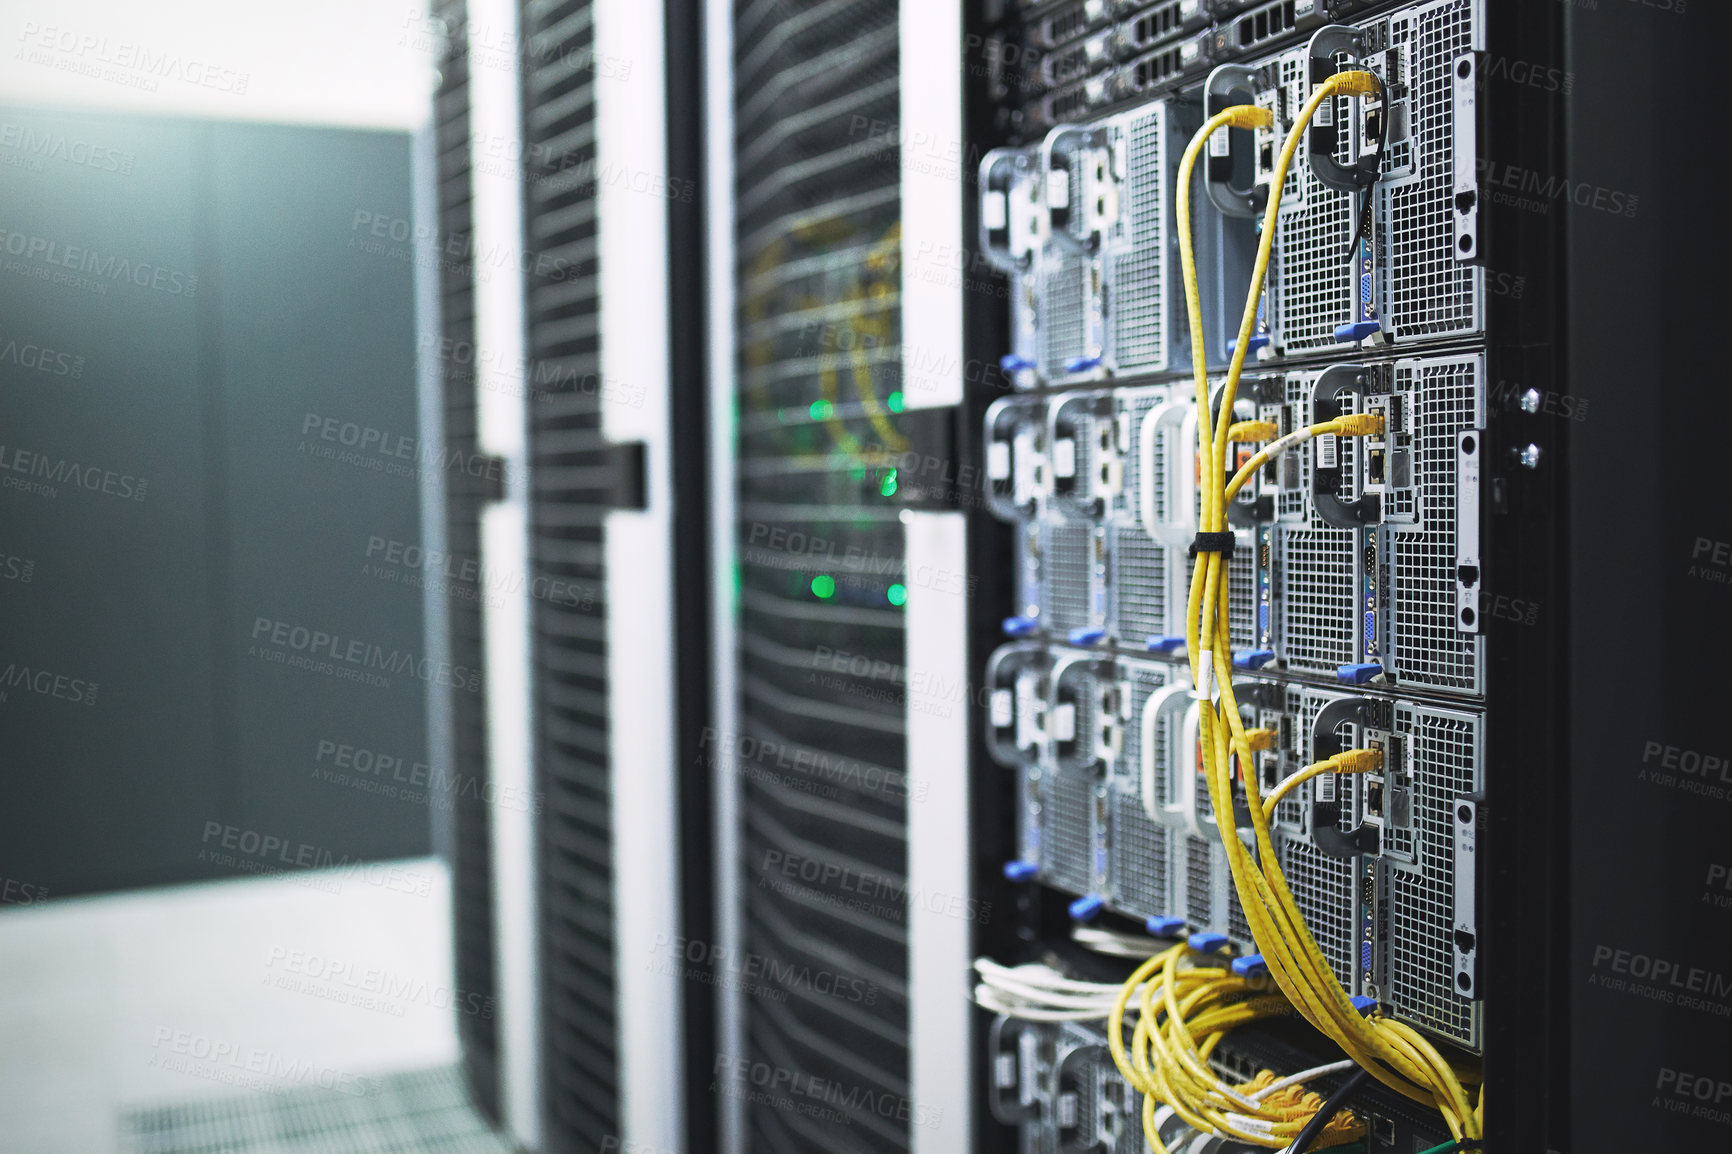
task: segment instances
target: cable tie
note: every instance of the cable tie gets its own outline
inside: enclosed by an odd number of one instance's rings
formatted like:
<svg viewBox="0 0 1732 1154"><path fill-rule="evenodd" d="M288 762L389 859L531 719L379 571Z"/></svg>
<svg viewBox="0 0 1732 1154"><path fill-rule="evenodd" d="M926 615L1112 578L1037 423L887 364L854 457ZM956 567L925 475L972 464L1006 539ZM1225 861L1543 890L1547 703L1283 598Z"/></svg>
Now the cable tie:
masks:
<svg viewBox="0 0 1732 1154"><path fill-rule="evenodd" d="M1200 554L1220 554L1224 561L1231 561L1237 542L1236 534L1229 532L1208 533L1200 532L1196 535L1189 551L1189 556L1194 559Z"/></svg>

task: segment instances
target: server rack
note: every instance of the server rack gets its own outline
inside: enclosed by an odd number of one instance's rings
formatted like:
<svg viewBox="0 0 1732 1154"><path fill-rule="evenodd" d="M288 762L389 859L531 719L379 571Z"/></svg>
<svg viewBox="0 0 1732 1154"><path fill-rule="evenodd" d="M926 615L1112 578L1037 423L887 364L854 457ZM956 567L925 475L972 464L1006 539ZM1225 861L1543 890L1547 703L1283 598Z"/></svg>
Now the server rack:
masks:
<svg viewBox="0 0 1732 1154"><path fill-rule="evenodd" d="M453 803L451 855L456 987L488 1000L497 998L492 885L492 839L484 797L488 786L486 680L479 591L481 507L491 494L484 475L461 470L440 473L447 553L460 559L444 612L453 662L482 672L478 692L448 691L442 708L450 713L449 764L442 767L447 780L472 783L474 789L457 788ZM448 0L430 13L442 30L434 120L436 199L435 236L450 239L453 252L473 252L467 4L462 0ZM478 456L476 382L473 358L438 357L442 446L466 459ZM458 1017L467 1083L480 1108L494 1122L501 1120L497 1017L472 1014ZM436 346L474 349L474 267L468 259L437 259L440 321Z"/></svg>
<svg viewBox="0 0 1732 1154"><path fill-rule="evenodd" d="M721 705L720 745L729 771L718 788L733 793L737 824L723 835L722 894L738 927L723 949L736 971L781 975L732 985L723 992L726 1047L715 1076L726 1150L908 1150L910 1123L875 1104L909 1100L909 996L905 917L908 785L901 660L905 587L895 457L906 445L901 413L901 212L896 158L881 129L899 116L897 6L879 0L812 5L773 3L723 5L729 78L716 123L732 125L731 139L712 138L734 212L725 223L727 263L711 272L733 282L727 324L737 331L737 360L724 370L737 441L728 448L737 470L736 508L724 549L736 562L722 578L737 590L737 643L717 659L733 666L737 698ZM769 1083L830 1086L798 1110L788 1096L763 1092Z"/></svg>
<svg viewBox="0 0 1732 1154"><path fill-rule="evenodd" d="M713 1140L709 986L686 946L710 942L709 771L697 762L706 747L708 606L700 593L707 541L704 334L699 280L702 238L694 60L698 11L694 4L639 6L614 0L480 0L441 9L439 252L446 393L445 458L465 463L445 489L452 551L472 558L475 581L450 612L452 649L485 657L486 697L455 694L454 759L464 782L454 848L460 981L493 1001L459 1022L467 1073L478 1101L524 1149L553 1152L611 1149L705 1149Z"/></svg>
<svg viewBox="0 0 1732 1154"><path fill-rule="evenodd" d="M714 1106L723 1149L1141 1149L1134 1127L1103 1139L1100 1111L1132 1112L1096 1029L1032 1028L978 1014L960 1034L928 1029L973 953L1056 959L1097 977L1112 972L1069 944L1073 901L1094 898L1121 930L1161 915L1244 944L1251 935L1195 794L1181 802L1177 761L1145 758L1145 742L1182 743L1185 711L1147 711L1161 692L1183 687L1182 665L1126 641L1175 634L1184 541L1142 531L1177 518L1183 494L1131 502L1148 475L1140 437L1112 438L1168 412L1148 461L1185 443L1173 285L1130 333L1091 334L1087 293L1072 301L1068 346L1031 343L990 267L999 255L978 199L1019 162L966 182L912 128L935 107L969 163L1008 147L1036 167L1097 144L1085 130L1030 150L1060 128L1122 117L1119 140L1163 135L1137 119L1166 106L1173 125L1198 122L1216 66L1273 62L1287 85L1304 80L1294 56L1320 28L1472 6L1446 3L1006 3L938 13L857 0L813 6L714 3L706 8L708 119L732 127L708 159L712 436L714 727L686 738L680 762L715 771L717 1041L684 1054L688 1139L696 1145ZM1665 1012L1600 979L1634 957L1705 975L1725 935L1690 914L1714 895L1663 868L1681 860L1671 830L1711 840L1712 806L1658 803L1631 763L1687 783L1713 761L1719 681L1668 657L1657 604L1670 597L1712 651L1728 620L1713 600L1721 519L1712 455L1672 452L1665 414L1715 411L1709 317L1693 306L1631 314L1596 267L1610 251L1630 284L1664 281L1668 253L1703 273L1721 253L1687 223L1710 217L1704 198L1673 183L1609 190L1644 213L1537 211L1503 195L1502 163L1573 189L1593 167L1622 173L1630 142L1652 132L1654 156L1686 150L1688 134L1627 90L1665 86L1630 60L1669 60L1707 100L1719 20L1660 4L1617 8L1485 4L1477 43L1480 163L1448 189L1476 259L1447 268L1470 307L1423 316L1427 271L1374 260L1372 297L1317 294L1304 267L1279 267L1246 404L1313 404L1325 373L1348 364L1383 382L1467 372L1478 399L1453 432L1482 438L1478 572L1441 590L1480 619L1446 662L1405 663L1398 618L1327 635L1307 624L1323 610L1280 601L1251 563L1233 570L1233 640L1249 652L1243 684L1262 712L1316 738L1315 718L1348 698L1374 698L1403 734L1429 724L1475 768L1431 804L1469 801L1478 857L1473 940L1433 934L1421 966L1473 995L1376 983L1394 1012L1484 1058L1488 1149L1591 1150L1718 1139L1716 1038L1675 996ZM1014 705L1021 675L1044 711L1062 705L1097 735L1099 694L1129 683L1138 701L1097 784L1077 791L1075 736L1040 754L1061 772L1031 780L992 759L1021 764L993 717L999 673ZM1378 572L1336 524L1280 520L1239 524L1240 556L1340 554L1357 583ZM843 1108L822 1116L752 1094L757 1069L899 1103L909 1116L881 1126ZM758 886L791 858L850 871L895 896L845 927L810 885ZM880 995L869 1008L726 980L739 962L863 975ZM1321 910L1363 881L1394 888L1297 837L1282 863ZM1372 1093L1368 1148L1410 1154L1439 1134L1435 1116ZM1303 1036L1251 1030L1220 1054L1221 1070L1292 1069L1316 1057ZM1652 365L1630 349L1665 350L1664 405L1595 425L1570 404L1620 398ZM1640 685L1605 675L1605 626L1634 590L1644 608L1629 664L1655 674ZM1644 468L1687 494L1656 527L1622 500ZM978 914L935 924L916 907L934 869L956 882ZM1357 981L1356 924L1318 921L1337 976ZM1018 515L1024 459L1045 473L1052 518ZM1244 238L1213 217L1206 260L1242 269ZM1343 687L1330 676L1336 664L1380 665L1396 689ZM918 578L938 557L964 578L948 610ZM1124 471L1091 490L1089 446L1104 432ZM961 694L942 688L933 640L968 655ZM1056 843L1027 844L1029 791L1056 816ZM1049 637L1005 647L1005 618L1042 618ZM1230 205L1256 159L1217 169L1214 191ZM816 795L820 766L877 786ZM1353 233L1340 206L1296 226ZM1509 81L1512 62L1560 79L1556 88ZM1336 811L1364 812L1366 793L1343 781ZM1071 442L1067 487L1052 486L1059 443ZM1144 799L1185 811L1182 828L1151 815ZM1113 284L1147 283L1129 263L1107 268ZM1005 877L1006 861L1035 866L1037 884ZM1069 250L1054 279L1071 282L1085 261ZM965 867L943 852L964 821ZM849 603L861 588L903 613ZM1609 552L1607 536L1659 547ZM1373 319L1391 344L1361 345ZM1640 916L1608 926L1605 905ZM1393 185L1377 212L1401 212ZM573 502L548 490L550 515Z"/></svg>
<svg viewBox="0 0 1732 1154"><path fill-rule="evenodd" d="M1421 107L1427 90L1460 108L1458 66L1563 71L1563 12L1487 5L1472 30L1449 27L1471 4L1035 4L996 7L970 27L986 64L971 73L980 166L980 252L1005 274L1010 308L972 310L971 356L1002 363L1008 378L975 446L993 515L970 520L1008 588L996 605L1012 640L984 620L981 738L984 829L979 874L1008 862L1021 883L993 883L1020 912L1015 928L983 935L983 951L1004 960L1060 959L1079 977L1103 972L1067 941L1078 916L1132 931L1146 917L1240 942L1249 937L1206 804L1185 792L1184 664L1159 660L1181 630L1188 532L1171 532L1193 494L1148 491L1150 473L1186 478L1165 459L1196 435L1183 416L1191 391L1166 285L1125 261L1135 233L1173 264L1154 202L1176 165L1162 123L1189 123L1272 86L1280 108L1317 76L1306 45L1325 26L1364 28L1361 57L1401 47L1408 148L1435 152L1455 129ZM1560 766L1569 749L1561 685L1532 677L1533 668L1562 668L1567 650L1559 626L1509 608L1542 602L1568 613L1562 558L1569 433L1523 412L1533 396L1561 396L1563 231L1560 219L1535 220L1494 199L1485 158L1520 155L1549 172L1564 172L1561 92L1531 94L1477 75L1467 143L1480 163L1427 172L1398 151L1384 163L1362 295L1300 247L1325 235L1334 268L1363 218L1301 165L1239 401L1251 417L1312 398L1333 364L1415 381L1425 421L1466 397L1446 436L1453 451L1469 433L1485 466L1477 502L1480 555L1447 558L1475 580L1402 585L1406 574L1459 542L1428 536L1448 507L1414 508L1384 485L1384 538L1312 519L1312 457L1259 493L1268 513L1236 521L1231 637L1263 723L1305 732L1328 703L1367 692L1332 684L1337 666L1377 664L1400 727L1423 717L1472 770L1431 803L1442 815L1464 800L1478 833L1478 878L1446 866L1426 882L1473 925L1396 925L1374 986L1362 977L1358 920L1322 916L1368 885L1407 911L1425 908L1400 871L1368 874L1301 835L1284 841L1284 864L1338 977L1431 1032L1484 1056L1491 1148L1572 1149L1564 1078L1570 986L1533 987L1527 951L1556 955L1570 917L1567 879L1556 866L1569 830L1555 802L1563 772L1525 774L1507 766ZM1141 1149L1134 1099L1108 1101L1121 1085L1100 1033L981 1017L982 1149ZM1239 147L1212 160L1192 212L1202 220L1248 216L1247 179L1269 161ZM1369 1149L1416 1151L1448 1136L1431 1119L1371 1094ZM1248 274L1242 252L1203 222L1204 310L1239 309L1208 285ZM1269 1060L1271 1039L1252 1031L1220 1063L1247 1075ZM1357 593L1395 588L1399 609L1359 628ZM1322 564L1352 578L1296 596L1291 575ZM1113 182L1066 159L1093 149L1122 167ZM1344 778L1331 809L1364 814L1370 799ZM1455 463L1414 489L1454 498ZM1109 728L1105 696L1129 691L1135 703ZM1092 218L1086 208L1108 184L1125 200ZM1457 639L1447 625L1466 608L1480 624ZM1281 807L1293 834L1310 827L1301 805ZM1420 245L1401 229L1438 229L1445 243ZM1349 506L1362 495L1351 483L1331 492ZM1125 1121L1109 1138L1100 1110ZM1153 739L1179 766L1147 754ZM1413 53L1429 37L1438 62ZM1226 343L1212 330L1210 367ZM1440 863L1452 856L1446 816ZM1140 164L1165 173L1139 184ZM1446 989L1414 981L1436 971ZM1094 781L1075 769L1105 764Z"/></svg>

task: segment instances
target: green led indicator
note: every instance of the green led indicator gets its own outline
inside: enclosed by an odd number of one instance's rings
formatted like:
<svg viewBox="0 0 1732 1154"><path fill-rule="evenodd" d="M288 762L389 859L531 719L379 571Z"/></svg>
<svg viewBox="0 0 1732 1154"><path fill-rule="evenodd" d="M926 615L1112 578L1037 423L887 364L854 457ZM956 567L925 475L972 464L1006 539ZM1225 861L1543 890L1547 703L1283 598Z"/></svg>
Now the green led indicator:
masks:
<svg viewBox="0 0 1732 1154"><path fill-rule="evenodd" d="M828 575L821 574L813 578L811 585L812 592L820 599L827 600L834 596L836 584L833 578Z"/></svg>
<svg viewBox="0 0 1732 1154"><path fill-rule="evenodd" d="M899 413L903 411L905 406L904 395L901 391L891 392L888 398L888 408L893 412Z"/></svg>
<svg viewBox="0 0 1732 1154"><path fill-rule="evenodd" d="M907 598L907 591L905 586L901 584L892 584L887 591L887 598L892 605L899 607L905 605Z"/></svg>
<svg viewBox="0 0 1732 1154"><path fill-rule="evenodd" d="M831 416L833 408L830 402L824 399L813 401L809 409L809 414L812 420L817 421L827 420Z"/></svg>
<svg viewBox="0 0 1732 1154"><path fill-rule="evenodd" d="M893 496L898 490L897 470L891 469L884 478L881 484L881 494L886 497Z"/></svg>

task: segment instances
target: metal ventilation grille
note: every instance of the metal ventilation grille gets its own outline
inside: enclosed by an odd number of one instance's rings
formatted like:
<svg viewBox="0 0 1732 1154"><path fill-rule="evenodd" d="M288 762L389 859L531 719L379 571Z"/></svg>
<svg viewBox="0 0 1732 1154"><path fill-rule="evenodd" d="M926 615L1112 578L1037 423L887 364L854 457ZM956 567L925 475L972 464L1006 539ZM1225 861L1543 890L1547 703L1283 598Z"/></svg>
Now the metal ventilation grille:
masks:
<svg viewBox="0 0 1732 1154"><path fill-rule="evenodd" d="M1084 258L1068 250L1049 245L1046 251L1039 257L1044 286L1042 299L1045 309L1041 330L1043 341L1040 370L1048 380L1061 380L1068 376L1067 363L1083 355L1085 331L1085 284L1087 263ZM1072 203L1076 203L1081 194L1074 186L1071 195Z"/></svg>
<svg viewBox="0 0 1732 1154"><path fill-rule="evenodd" d="M1477 793L1481 785L1481 721L1477 715L1399 704L1395 708L1396 729L1409 733L1413 751L1413 819L1418 868L1412 872L1393 865L1389 872L1392 901L1390 1003L1412 1021L1472 1047L1478 1044L1478 1004L1454 989L1455 824L1453 815L1457 799Z"/></svg>
<svg viewBox="0 0 1732 1154"><path fill-rule="evenodd" d="M1414 480L1419 492L1418 531L1407 532L1397 525L1393 534L1394 588L1394 645L1398 674L1402 683L1475 693L1480 692L1480 636L1456 628L1457 594L1456 553L1458 433L1478 427L1484 391L1476 356L1398 364L1395 376L1396 391L1413 390L1415 401Z"/></svg>
<svg viewBox="0 0 1732 1154"><path fill-rule="evenodd" d="M745 1080L717 1084L743 1116L746 1148L773 1154L819 1149L865 1154L908 1150L910 1123L891 1106L908 1097L905 711L902 541L894 462L908 446L900 425L900 171L895 135L859 127L898 123L897 5L889 0L739 0L734 10L738 328L739 588L743 950L771 973L825 972L866 977L879 988L871 1001L822 996L800 984L754 983L743 998L746 1060L836 1092L798 1105ZM825 664L820 654L845 652L865 660Z"/></svg>
<svg viewBox="0 0 1732 1154"><path fill-rule="evenodd" d="M1184 842L1186 915L1194 927L1212 927L1214 922L1214 900L1216 885L1214 846L1210 840L1189 835Z"/></svg>
<svg viewBox="0 0 1732 1154"><path fill-rule="evenodd" d="M1345 258L1353 227L1348 195L1325 187L1302 160L1297 160L1288 181L1279 222L1274 335L1277 342L1288 354L1337 346L1335 328L1351 319L1356 281ZM1277 63L1281 83L1289 94L1288 108L1296 111L1306 99L1304 50L1282 54ZM1344 123L1346 99L1336 99L1336 123Z"/></svg>
<svg viewBox="0 0 1732 1154"><path fill-rule="evenodd" d="M1115 257L1111 306L1115 319L1115 358L1119 373L1160 371L1168 367L1168 248L1166 233L1168 173L1167 140L1167 105L1161 102L1116 123L1113 133L1115 145L1126 157L1125 205L1120 210L1127 213L1130 250Z"/></svg>
<svg viewBox="0 0 1732 1154"><path fill-rule="evenodd" d="M1050 523L1044 526L1043 563L1044 574L1043 613L1048 629L1061 632L1087 625L1092 596L1091 564L1091 530L1085 525Z"/></svg>
<svg viewBox="0 0 1732 1154"><path fill-rule="evenodd" d="M1114 633L1127 646L1141 646L1149 637L1169 635L1167 605L1167 549L1154 543L1138 526L1119 526L1114 531L1112 554L1114 567L1113 588L1117 608Z"/></svg>
<svg viewBox="0 0 1732 1154"><path fill-rule="evenodd" d="M1354 862L1326 855L1306 840L1290 836L1282 842L1278 854L1296 904L1314 938L1337 977L1349 991L1355 989L1356 955Z"/></svg>
<svg viewBox="0 0 1732 1154"><path fill-rule="evenodd" d="M1286 578L1283 583L1281 653L1290 669L1333 676L1340 665L1354 662L1357 619L1354 591L1353 534L1347 529L1281 529L1281 558Z"/></svg>
<svg viewBox="0 0 1732 1154"><path fill-rule="evenodd" d="M1236 886L1233 884L1229 872L1227 879L1228 910L1227 915L1227 932L1235 941L1248 944L1254 941L1253 935Z"/></svg>
<svg viewBox="0 0 1732 1154"><path fill-rule="evenodd" d="M1100 21L1100 17L1090 12L1091 7L1100 10L1098 5L1074 2L1067 4L1062 4L1038 22L1036 35L1040 43L1048 47L1060 46L1092 30Z"/></svg>
<svg viewBox="0 0 1732 1154"><path fill-rule="evenodd" d="M1358 935L1355 872L1357 859L1344 859L1323 854L1305 835L1286 836L1277 852L1297 905L1318 944L1339 979L1350 992L1355 989ZM1316 760L1313 748L1313 723L1322 708L1339 697L1308 690L1288 691L1288 708L1294 715L1296 763L1303 768ZM1307 811L1319 788L1332 789L1343 804L1343 813L1352 813L1352 775L1333 775L1304 784L1295 792Z"/></svg>
<svg viewBox="0 0 1732 1154"><path fill-rule="evenodd" d="M1383 238L1389 275L1389 319L1396 338L1404 340L1476 332L1480 325L1482 270L1455 260L1454 179L1453 65L1474 46L1473 0L1441 0L1389 18L1390 38L1411 64L1409 109L1412 150L1424 167L1380 193L1388 226Z"/></svg>
<svg viewBox="0 0 1732 1154"><path fill-rule="evenodd" d="M545 802L538 829L543 1065L549 1148L558 1151L596 1148L618 1131L617 1030L613 925L611 801L603 520L612 502L613 458L603 437L598 328L593 6L580 0L523 0L522 11L524 152L538 167L525 173L526 292L527 352L530 364L531 568L537 582L578 595L533 598L531 614L536 679L537 771Z"/></svg>
<svg viewBox="0 0 1732 1154"><path fill-rule="evenodd" d="M1169 885L1169 836L1166 828L1151 821L1144 808L1140 790L1134 782L1121 781L1112 793L1112 891L1114 909L1137 918L1166 915L1171 901Z"/></svg>
<svg viewBox="0 0 1732 1154"><path fill-rule="evenodd" d="M1092 815L1094 807L1094 786L1090 779L1073 775L1046 773L1039 784L1042 810L1041 866L1042 881L1077 894L1089 892L1092 880Z"/></svg>
<svg viewBox="0 0 1732 1154"><path fill-rule="evenodd" d="M1259 550L1256 535L1240 531L1235 552L1228 564L1229 642L1235 648L1257 648L1260 632L1258 628L1259 608L1257 575Z"/></svg>
<svg viewBox="0 0 1732 1154"><path fill-rule="evenodd" d="M1194 14L1187 18L1185 0L1167 0L1165 2L1137 17L1128 30L1133 42L1139 49L1148 47L1163 39L1177 34L1198 23L1198 18Z"/></svg>
<svg viewBox="0 0 1732 1154"><path fill-rule="evenodd" d="M454 796L452 861L455 980L458 988L490 998L496 995L490 828L485 786L489 778L486 686L480 582L480 516L488 496L483 479L467 468L445 470L447 547L453 559L448 612L452 662L479 672L477 691L448 691L453 725L452 769L461 787ZM433 8L433 18L441 30L440 82L434 98L438 234L442 252L466 254L454 259L442 256L438 266L441 336L450 348L473 348L476 337L472 239L468 18L465 0L446 0ZM450 459L469 461L478 457L476 387L473 358L441 358L445 452ZM463 1014L457 1020L466 1074L477 1103L490 1116L499 1119L498 1026L494 1015Z"/></svg>
<svg viewBox="0 0 1732 1154"><path fill-rule="evenodd" d="M441 1068L380 1076L343 1076L347 1081L333 1087L292 1085L267 1093L257 1092L231 1097L203 1097L184 1102L124 1110L118 1124L119 1151L130 1154L509 1154L511 1143L496 1134L470 1105L457 1069Z"/></svg>
<svg viewBox="0 0 1732 1154"><path fill-rule="evenodd" d="M1043 63L1044 79L1049 86L1058 86L1087 76L1091 70L1090 57L1084 45L1074 45L1054 52L1047 56Z"/></svg>

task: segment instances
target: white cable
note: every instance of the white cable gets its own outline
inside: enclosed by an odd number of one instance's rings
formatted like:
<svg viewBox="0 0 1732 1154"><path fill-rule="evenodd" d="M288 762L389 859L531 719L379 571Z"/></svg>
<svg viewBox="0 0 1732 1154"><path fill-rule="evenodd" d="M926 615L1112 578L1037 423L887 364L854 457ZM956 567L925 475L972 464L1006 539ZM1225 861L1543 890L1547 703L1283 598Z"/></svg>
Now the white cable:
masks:
<svg viewBox="0 0 1732 1154"><path fill-rule="evenodd" d="M1092 1010L1104 1006L1110 1011L1112 1000L1100 995L1070 995L1041 990L1037 987L1020 985L1012 980L998 978L981 983L998 993L1011 996L1029 1004L1049 1008L1083 1010Z"/></svg>
<svg viewBox="0 0 1732 1154"><path fill-rule="evenodd" d="M1343 1060L1296 1073L1282 1078L1255 1092L1250 1096L1253 1100L1259 1102L1287 1087L1330 1075L1355 1069L1357 1064L1351 1060Z"/></svg>
<svg viewBox="0 0 1732 1154"><path fill-rule="evenodd" d="M1107 1018L1111 1012L1111 1004L1092 1009L1055 1009L1028 1005L1005 1000L999 991L983 984L975 988L974 997L976 1003L994 1013L1023 1020L1042 1022L1078 1022L1097 1021Z"/></svg>
<svg viewBox="0 0 1732 1154"><path fill-rule="evenodd" d="M1146 958L1170 948L1170 943L1127 933L1093 927L1078 926L1073 929L1072 936L1077 943L1096 952L1125 957Z"/></svg>
<svg viewBox="0 0 1732 1154"><path fill-rule="evenodd" d="M1090 994L1109 994L1115 997L1122 988L1122 983L1108 983L1084 981L1067 978L1048 967L1038 963L1029 963L1016 967L1007 967L988 958L976 959L975 968L985 979L995 975L1004 975L1014 981L1063 992Z"/></svg>

